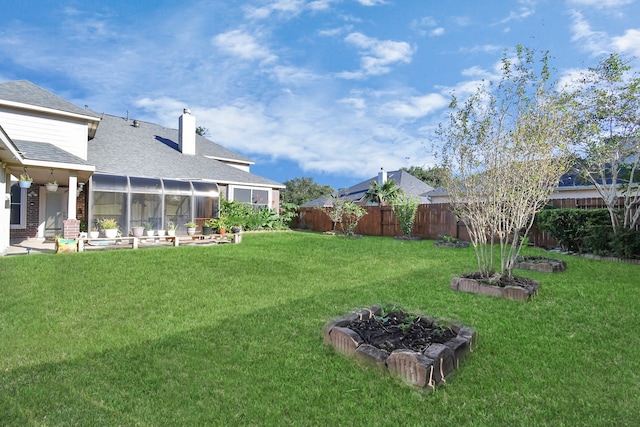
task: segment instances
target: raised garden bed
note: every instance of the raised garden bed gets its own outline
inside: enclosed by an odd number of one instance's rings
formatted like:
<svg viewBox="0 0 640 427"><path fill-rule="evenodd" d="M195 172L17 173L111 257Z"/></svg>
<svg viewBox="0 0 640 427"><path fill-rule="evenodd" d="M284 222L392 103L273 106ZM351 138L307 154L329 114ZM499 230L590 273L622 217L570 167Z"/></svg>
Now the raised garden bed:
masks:
<svg viewBox="0 0 640 427"><path fill-rule="evenodd" d="M464 248L469 247L470 243L466 241L459 241L455 242L449 241L437 241L433 244L438 247L459 248Z"/></svg>
<svg viewBox="0 0 640 427"><path fill-rule="evenodd" d="M476 332L470 328L459 324L445 324L427 316L408 313L397 307L374 306L368 309L359 310L344 317L328 322L323 331L325 342L341 353L352 356L366 363L383 369L415 386L423 388L433 388L438 384L444 382L459 366L461 362L476 345Z"/></svg>
<svg viewBox="0 0 640 427"><path fill-rule="evenodd" d="M550 272L552 273L566 271L566 263L561 260L550 258L531 256L525 256L517 261L514 267L518 269L522 269L543 272Z"/></svg>
<svg viewBox="0 0 640 427"><path fill-rule="evenodd" d="M512 300L523 301L527 301L536 294L539 288L539 283L532 279L515 276L509 279L505 276L497 275L491 278L484 278L478 273L472 273L453 278L450 283L452 289L458 291L504 298Z"/></svg>

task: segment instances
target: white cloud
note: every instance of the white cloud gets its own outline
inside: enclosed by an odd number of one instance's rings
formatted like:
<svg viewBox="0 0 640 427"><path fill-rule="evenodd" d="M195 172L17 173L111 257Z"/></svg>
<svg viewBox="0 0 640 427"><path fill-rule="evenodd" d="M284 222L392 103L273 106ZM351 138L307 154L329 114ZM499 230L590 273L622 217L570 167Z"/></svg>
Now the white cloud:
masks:
<svg viewBox="0 0 640 427"><path fill-rule="evenodd" d="M270 73L275 76L280 83L287 84L302 85L309 84L320 79L320 76L311 70L307 69L289 66L276 66L271 69Z"/></svg>
<svg viewBox="0 0 640 427"><path fill-rule="evenodd" d="M295 17L308 10L313 12L329 10L333 4L342 0L313 0L308 2L305 0L275 0L261 7L245 7L245 14L247 18L255 20L263 20L271 17L275 15L289 19Z"/></svg>
<svg viewBox="0 0 640 427"><path fill-rule="evenodd" d="M561 91L570 91L579 85L588 71L587 69L574 68L570 68L563 71L561 76L558 79L558 89Z"/></svg>
<svg viewBox="0 0 640 427"><path fill-rule="evenodd" d="M339 28L334 28L323 30L318 31L318 34L322 36L333 37L337 36L343 33L348 30L346 27L341 27Z"/></svg>
<svg viewBox="0 0 640 427"><path fill-rule="evenodd" d="M612 42L613 45L617 51L626 52L637 57L640 57L640 29L630 29L626 30L623 36L613 37Z"/></svg>
<svg viewBox="0 0 640 427"><path fill-rule="evenodd" d="M294 16L299 14L304 10L305 4L305 0L276 0L262 7L257 8L255 7L246 7L246 14L247 18L259 20L269 18L272 14L277 13L289 16Z"/></svg>
<svg viewBox="0 0 640 427"><path fill-rule="evenodd" d="M233 30L228 32L216 35L212 41L214 45L232 55L247 60L265 60L269 62L278 58L275 55L271 54L268 48L261 46L253 36L240 30Z"/></svg>
<svg viewBox="0 0 640 427"><path fill-rule="evenodd" d="M382 5L386 4L386 1L384 0L357 0L357 2L364 6L371 6Z"/></svg>
<svg viewBox="0 0 640 427"><path fill-rule="evenodd" d="M368 75L378 75L385 74L391 71L391 65L398 63L410 63L414 50L408 43L388 40L380 40L368 37L361 33L356 32L348 35L345 39L346 42L360 49L361 57L361 70L354 72L343 72L338 75L343 78L361 78Z"/></svg>
<svg viewBox="0 0 640 427"><path fill-rule="evenodd" d="M634 0L568 0L568 3L573 4L577 4L577 5L593 7L599 9L618 7L625 5L630 4L634 2Z"/></svg>
<svg viewBox="0 0 640 427"><path fill-rule="evenodd" d="M515 11L510 11L508 16L504 18L499 21L500 24L504 24L513 21L519 21L524 19L530 16L535 13L535 2L527 1L519 1L523 5Z"/></svg>
<svg viewBox="0 0 640 427"><path fill-rule="evenodd" d="M439 36L443 35L445 31L444 28L440 27L433 29L429 34L432 36Z"/></svg>
<svg viewBox="0 0 640 427"><path fill-rule="evenodd" d="M580 12L576 11L571 11L572 23L571 27L573 34L571 41L579 43L582 49L589 52L593 55L600 55L608 52L610 48L610 41L608 36L606 33L592 30L589 23Z"/></svg>
<svg viewBox="0 0 640 427"><path fill-rule="evenodd" d="M316 11L325 10L330 9L330 8L332 4L337 2L339 0L315 0L309 2L308 6L311 10Z"/></svg>
<svg viewBox="0 0 640 427"><path fill-rule="evenodd" d="M383 112L400 118L413 119L421 118L447 106L450 100L439 94L434 93L421 96L413 97L406 101L393 101L382 106Z"/></svg>

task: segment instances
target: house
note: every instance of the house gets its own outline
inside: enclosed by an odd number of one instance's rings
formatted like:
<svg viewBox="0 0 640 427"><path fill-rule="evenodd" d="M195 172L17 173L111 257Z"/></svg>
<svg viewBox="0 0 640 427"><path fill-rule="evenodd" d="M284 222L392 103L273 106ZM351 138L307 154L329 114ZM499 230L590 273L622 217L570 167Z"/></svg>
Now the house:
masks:
<svg viewBox="0 0 640 427"><path fill-rule="evenodd" d="M405 195L409 196L418 197L420 205L430 203L430 199L425 195L434 188L404 170L400 170L387 172L382 168L377 177L373 177L346 189L335 193L329 196L323 196L302 205L301 207L320 207L332 205L332 198L337 197L345 200L349 200L357 204L364 205L371 204L365 198L365 194L369 189L372 181L377 181L381 185L389 180L393 180L403 191Z"/></svg>
<svg viewBox="0 0 640 427"><path fill-rule="evenodd" d="M566 173L562 176L550 197L550 204L555 206L570 207L581 207L585 208L604 207L601 196L594 185L587 182L580 178L579 174L573 170ZM447 190L443 187L439 187L427 193L427 195L433 204L445 204L450 202Z"/></svg>
<svg viewBox="0 0 640 427"><path fill-rule="evenodd" d="M25 80L0 83L0 182L5 188L5 205L0 211L0 254L6 253L11 239L44 238L56 235L77 237L82 221L90 228L103 218L115 218L123 234L127 234L134 225L149 223L155 228L163 228L172 220L181 229L185 222L202 220L218 214L221 198L250 203L256 207L278 207L282 184L250 173L251 160L197 134L195 117L186 108L177 119L177 130L142 121L94 112L77 106ZM29 188L21 188L17 177L25 173L34 181ZM57 181L56 191L48 191L45 183Z"/></svg>

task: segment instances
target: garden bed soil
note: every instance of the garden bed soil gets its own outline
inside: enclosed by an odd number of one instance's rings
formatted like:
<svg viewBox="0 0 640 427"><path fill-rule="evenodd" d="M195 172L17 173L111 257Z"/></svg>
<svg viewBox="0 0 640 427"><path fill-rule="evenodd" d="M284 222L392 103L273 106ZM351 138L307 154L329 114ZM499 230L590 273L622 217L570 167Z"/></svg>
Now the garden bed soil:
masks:
<svg viewBox="0 0 640 427"><path fill-rule="evenodd" d="M514 268L521 269L543 272L550 272L552 273L566 271L566 263L561 260L550 258L534 256L524 256L515 264Z"/></svg>
<svg viewBox="0 0 640 427"><path fill-rule="evenodd" d="M386 370L412 384L421 387L435 387L436 383L445 382L447 377L455 370L475 345L476 335L472 329L458 324L443 324L427 316L411 314L395 307L389 311L377 305L369 309L359 310L345 317L331 321L325 327L324 332L325 342L341 353L354 356L363 361Z"/></svg>
<svg viewBox="0 0 640 427"><path fill-rule="evenodd" d="M510 277L499 274L495 274L491 277L487 278L478 272L475 272L456 277L452 279L450 285L452 289L457 291L499 297L520 301L527 301L536 294L539 288L539 283L533 279L517 276Z"/></svg>

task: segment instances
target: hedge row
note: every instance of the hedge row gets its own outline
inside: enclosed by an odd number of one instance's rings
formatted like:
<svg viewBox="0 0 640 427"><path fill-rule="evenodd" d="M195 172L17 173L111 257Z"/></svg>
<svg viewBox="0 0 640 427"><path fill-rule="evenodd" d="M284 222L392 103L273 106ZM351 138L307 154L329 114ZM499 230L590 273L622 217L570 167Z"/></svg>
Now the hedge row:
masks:
<svg viewBox="0 0 640 427"><path fill-rule="evenodd" d="M623 228L613 229L611 225L610 215L607 209L595 209L591 210L550 208L537 213L537 223L540 230L548 234L557 241L563 250L581 253L589 253L606 256L617 256L623 258L640 258L640 231Z"/></svg>

